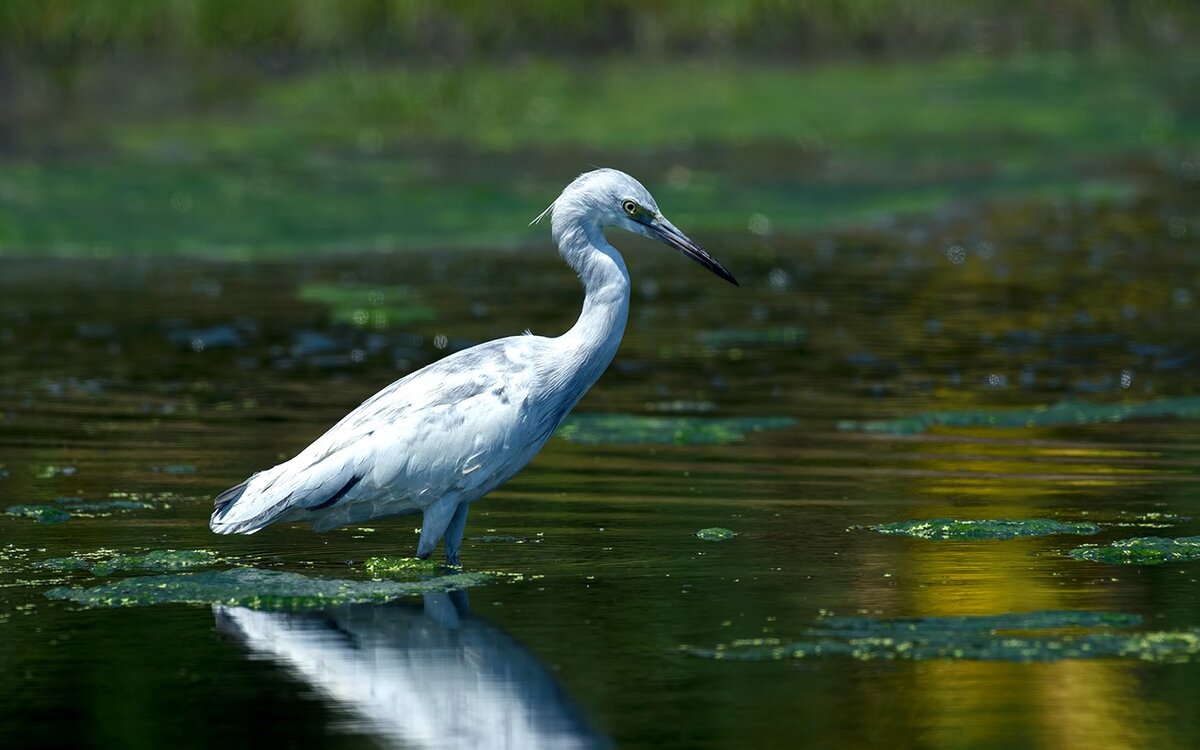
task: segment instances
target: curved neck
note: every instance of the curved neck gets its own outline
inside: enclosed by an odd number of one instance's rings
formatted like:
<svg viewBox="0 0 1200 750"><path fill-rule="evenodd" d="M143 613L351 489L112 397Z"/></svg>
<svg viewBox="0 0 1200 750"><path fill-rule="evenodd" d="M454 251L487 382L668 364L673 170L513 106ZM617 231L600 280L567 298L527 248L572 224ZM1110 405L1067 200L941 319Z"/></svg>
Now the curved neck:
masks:
<svg viewBox="0 0 1200 750"><path fill-rule="evenodd" d="M614 357L624 332L628 316L630 293L629 275L621 254L608 243L598 225L564 221L565 226L556 223L553 233L563 258L578 274L584 286L585 296L582 312L574 326L556 340L572 363L570 380L583 391L596 381Z"/></svg>

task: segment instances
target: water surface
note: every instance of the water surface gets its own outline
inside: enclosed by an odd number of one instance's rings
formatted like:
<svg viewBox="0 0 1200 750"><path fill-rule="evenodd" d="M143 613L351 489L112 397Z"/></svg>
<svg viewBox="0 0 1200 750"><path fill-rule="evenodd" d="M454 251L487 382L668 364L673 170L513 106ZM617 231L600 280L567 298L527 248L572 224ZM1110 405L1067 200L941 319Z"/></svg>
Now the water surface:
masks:
<svg viewBox="0 0 1200 750"><path fill-rule="evenodd" d="M1194 747L1200 740L1194 700L1200 669L1194 658L973 659L970 649L925 658L860 660L842 653L760 661L704 658L700 653L747 638L793 642L832 617L855 616L886 630L899 618L1011 617L1033 612L1109 613L1127 634L1200 628L1199 562L1115 566L1072 559L1070 549L1134 537L1200 534L1200 421L1171 413L1079 424L933 424L916 431L862 431L851 424L941 412L1004 413L1062 403L1113 404L1195 397L1200 293L1197 196L1169 182L1158 194L1124 202L1017 203L796 239L699 236L744 282L740 290L720 283L665 249L622 237L635 283L629 330L616 362L577 409L606 425L595 439L554 438L528 469L472 510L462 557L467 570L493 576L463 591L305 611L180 604L94 609L44 596L54 586L91 586L149 572L34 567L36 562L83 553L212 550L219 564L365 581L367 558L411 554L417 538L409 518L314 534L305 527L274 527L252 537L214 537L205 526L213 494L297 451L353 406L396 377L461 347L525 329L554 335L571 324L582 297L576 281L550 250L436 250L247 263L185 260L6 260L0 280L0 506L47 505L73 514L61 524L0 515L0 732L15 746L463 746L482 736L499 746L744 747ZM1096 523L1098 535L936 540L876 533L871 525L953 518ZM1075 617L1039 633L1053 639L1079 632ZM736 532L723 542L696 537L706 527ZM714 439L688 440L697 423Z"/></svg>

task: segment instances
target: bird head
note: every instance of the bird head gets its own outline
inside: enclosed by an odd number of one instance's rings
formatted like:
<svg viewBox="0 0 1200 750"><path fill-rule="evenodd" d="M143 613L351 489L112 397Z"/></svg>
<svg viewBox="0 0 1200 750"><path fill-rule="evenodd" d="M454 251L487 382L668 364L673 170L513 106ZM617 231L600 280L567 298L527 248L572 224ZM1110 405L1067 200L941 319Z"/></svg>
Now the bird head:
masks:
<svg viewBox="0 0 1200 750"><path fill-rule="evenodd" d="M552 216L552 226L557 237L568 225L593 225L599 228L615 227L659 241L679 251L719 277L737 286L738 282L726 268L670 222L662 213L650 192L634 178L619 170L604 168L582 174L566 187L560 197L533 221L538 222L549 212Z"/></svg>

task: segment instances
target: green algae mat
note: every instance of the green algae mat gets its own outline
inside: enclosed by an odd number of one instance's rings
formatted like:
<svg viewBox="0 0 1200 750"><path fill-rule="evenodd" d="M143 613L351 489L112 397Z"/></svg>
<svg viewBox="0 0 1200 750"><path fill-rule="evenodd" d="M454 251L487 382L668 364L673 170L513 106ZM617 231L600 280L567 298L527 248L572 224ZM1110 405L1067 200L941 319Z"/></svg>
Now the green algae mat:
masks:
<svg viewBox="0 0 1200 750"><path fill-rule="evenodd" d="M1101 527L1091 522L1067 522L1042 518L1017 520L1005 519L960 520L955 519L940 518L880 524L867 527L871 530L888 535L899 535L930 540L1003 540L1022 537L1036 537L1054 535L1090 535L1099 533Z"/></svg>
<svg viewBox="0 0 1200 750"><path fill-rule="evenodd" d="M122 553L99 551L43 560L34 564L34 568L59 571L85 570L97 576L108 576L120 572L149 571L172 571L205 567L226 562L217 552L209 550L151 550L143 553Z"/></svg>
<svg viewBox="0 0 1200 750"><path fill-rule="evenodd" d="M1068 554L1076 560L1122 565L1155 565L1173 562L1185 562L1200 560L1200 536L1178 538L1142 537L1119 540L1105 546L1082 546L1070 550Z"/></svg>
<svg viewBox="0 0 1200 750"><path fill-rule="evenodd" d="M405 557L371 557L365 560L363 566L367 573L376 578L387 576L422 574L434 573L443 570L445 566L439 560Z"/></svg>
<svg viewBox="0 0 1200 750"><path fill-rule="evenodd" d="M45 505L18 505L9 507L6 511L7 515L15 517L31 519L37 523L48 524L55 524L65 522L71 518L71 514L59 508Z"/></svg>
<svg viewBox="0 0 1200 750"><path fill-rule="evenodd" d="M855 421L846 420L838 423L841 430L901 435L919 434L933 427L995 427L1008 428L1081 425L1121 422L1134 419L1169 418L1193 420L1200 419L1200 397L1189 396L1142 402L1105 404L1076 401L1066 401L1047 406L1026 409L930 412L889 420Z"/></svg>
<svg viewBox="0 0 1200 750"><path fill-rule="evenodd" d="M234 568L226 571L136 577L91 587L55 587L46 592L47 598L66 601L91 608L127 607L163 604L220 604L243 606L254 609L285 610L318 609L341 604L390 601L411 595L447 592L484 583L489 577L478 573L462 573L431 578L420 581L360 581L310 577L295 573L245 568Z"/></svg>
<svg viewBox="0 0 1200 750"><path fill-rule="evenodd" d="M1140 626L1143 618L1132 614L1090 611L1047 611L982 616L884 619L864 617L831 617L819 621L796 639L770 638L741 639L711 647L683 647L692 656L726 660L761 661L792 659L849 658L865 661L886 660L953 660L976 661L1051 662L1072 659L1127 658L1150 662L1187 662L1200 655L1200 629L1178 631L1114 632Z"/></svg>

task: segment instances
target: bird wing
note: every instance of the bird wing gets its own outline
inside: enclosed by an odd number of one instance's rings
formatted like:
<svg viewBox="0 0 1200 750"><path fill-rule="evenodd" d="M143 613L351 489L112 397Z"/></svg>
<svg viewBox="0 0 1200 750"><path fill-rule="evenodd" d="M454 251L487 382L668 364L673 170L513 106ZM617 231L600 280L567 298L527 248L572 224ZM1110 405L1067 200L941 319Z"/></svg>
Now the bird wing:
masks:
<svg viewBox="0 0 1200 750"><path fill-rule="evenodd" d="M527 398L533 389L532 368L513 364L514 351L502 340L457 353L395 382L363 403L291 460L255 475L219 498L210 526L220 533L251 533L282 517L320 512L331 516L320 527L341 525L333 509L359 503L370 503L375 507L363 517L395 514L406 509L417 510L452 492L472 500L503 482L526 463L558 424L546 425L528 413Z"/></svg>

